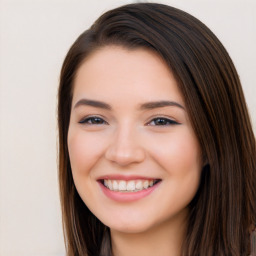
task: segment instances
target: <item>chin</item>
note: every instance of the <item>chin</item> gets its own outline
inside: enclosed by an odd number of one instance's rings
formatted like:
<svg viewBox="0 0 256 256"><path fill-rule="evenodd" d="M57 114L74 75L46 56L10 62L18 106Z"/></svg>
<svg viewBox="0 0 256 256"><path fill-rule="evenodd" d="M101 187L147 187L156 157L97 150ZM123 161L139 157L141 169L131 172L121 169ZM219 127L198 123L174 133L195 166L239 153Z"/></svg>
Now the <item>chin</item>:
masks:
<svg viewBox="0 0 256 256"><path fill-rule="evenodd" d="M143 233L151 229L149 228L151 227L141 226L129 225L124 226L118 225L116 225L108 228L110 228L110 230L115 231L122 233L133 234Z"/></svg>
<svg viewBox="0 0 256 256"><path fill-rule="evenodd" d="M149 223L142 220L133 220L129 219L131 220L116 220L113 224L113 222L106 224L108 223L104 224L107 225L110 229L111 230L123 233L131 233L129 234L141 233L145 232L151 229L153 225L152 225Z"/></svg>

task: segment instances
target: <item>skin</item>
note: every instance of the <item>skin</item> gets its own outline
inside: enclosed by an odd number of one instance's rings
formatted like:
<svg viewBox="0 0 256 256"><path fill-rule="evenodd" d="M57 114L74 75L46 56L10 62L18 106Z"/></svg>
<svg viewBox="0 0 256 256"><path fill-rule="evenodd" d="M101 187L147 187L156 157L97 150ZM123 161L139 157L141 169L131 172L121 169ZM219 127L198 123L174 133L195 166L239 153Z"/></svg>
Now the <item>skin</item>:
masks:
<svg viewBox="0 0 256 256"><path fill-rule="evenodd" d="M118 256L135 255L145 256L156 255L180 255L180 250L186 228L187 206L194 196L199 186L202 166L202 156L199 144L193 131L187 114L184 101L175 79L166 63L155 53L146 49L129 50L118 46L107 46L97 50L86 59L79 69L75 79L69 130L68 135L68 146L73 176L76 188L82 199L88 207L111 231L113 254ZM161 180L156 189L146 197L130 202L118 202L108 197L103 193L97 179L105 175L137 175L156 178ZM171 101L181 105L166 106L150 108L141 108L142 104L157 101ZM82 104L80 99L88 99L103 102L109 105L111 109ZM87 119L92 116L97 118Z"/></svg>

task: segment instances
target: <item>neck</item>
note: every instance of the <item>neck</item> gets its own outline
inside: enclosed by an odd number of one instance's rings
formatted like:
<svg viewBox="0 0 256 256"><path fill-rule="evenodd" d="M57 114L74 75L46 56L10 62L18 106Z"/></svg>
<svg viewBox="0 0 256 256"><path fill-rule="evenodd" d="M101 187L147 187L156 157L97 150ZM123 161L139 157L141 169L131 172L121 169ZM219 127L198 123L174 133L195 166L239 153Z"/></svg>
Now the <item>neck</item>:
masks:
<svg viewBox="0 0 256 256"><path fill-rule="evenodd" d="M167 221L148 230L143 232L137 233L128 233L120 232L115 230L111 230L111 235L112 251L114 256L153 256L157 255L170 256L181 256L181 249L185 234L186 230L186 222L184 217L182 221Z"/></svg>

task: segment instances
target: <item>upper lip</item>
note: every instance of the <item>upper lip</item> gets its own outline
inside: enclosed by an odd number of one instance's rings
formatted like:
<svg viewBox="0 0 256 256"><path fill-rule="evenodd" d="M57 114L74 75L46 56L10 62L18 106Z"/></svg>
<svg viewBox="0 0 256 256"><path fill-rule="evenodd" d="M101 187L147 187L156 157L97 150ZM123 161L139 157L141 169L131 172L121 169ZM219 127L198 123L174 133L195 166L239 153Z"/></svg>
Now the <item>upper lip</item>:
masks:
<svg viewBox="0 0 256 256"><path fill-rule="evenodd" d="M101 176L97 178L98 181L103 180L122 180L126 181L133 180L160 180L159 178L153 177L144 176L134 175L103 175L105 176Z"/></svg>

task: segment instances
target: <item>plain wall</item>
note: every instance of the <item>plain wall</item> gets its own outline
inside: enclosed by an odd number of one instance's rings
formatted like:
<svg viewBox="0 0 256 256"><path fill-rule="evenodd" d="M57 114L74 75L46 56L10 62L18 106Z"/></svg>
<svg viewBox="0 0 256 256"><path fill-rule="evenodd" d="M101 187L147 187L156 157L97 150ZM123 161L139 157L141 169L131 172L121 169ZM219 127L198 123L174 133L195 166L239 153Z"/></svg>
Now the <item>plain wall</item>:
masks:
<svg viewBox="0 0 256 256"><path fill-rule="evenodd" d="M61 224L61 219L57 179L57 148L56 99L60 67L67 50L80 33L90 26L97 17L108 9L133 1L93 0L12 0L6 1L0 0L0 166L0 256L60 256L65 254ZM189 12L208 25L219 38L227 49L236 66L241 79L255 130L256 126L256 78L255 74L256 44L256 0L171 0L169 1L154 1L172 5Z"/></svg>

